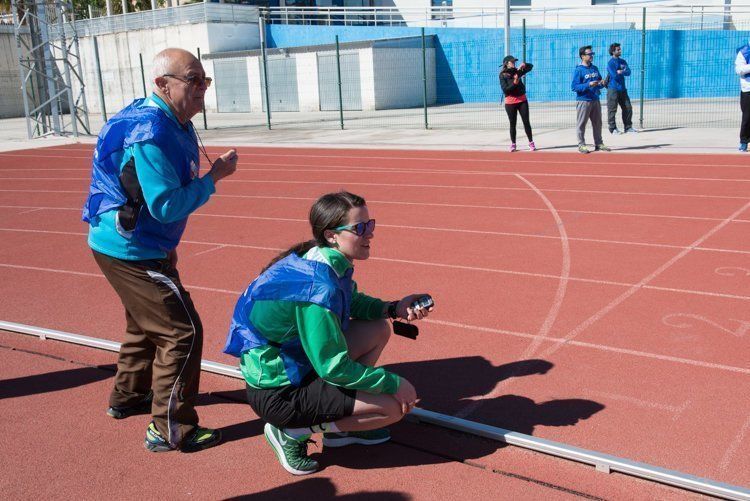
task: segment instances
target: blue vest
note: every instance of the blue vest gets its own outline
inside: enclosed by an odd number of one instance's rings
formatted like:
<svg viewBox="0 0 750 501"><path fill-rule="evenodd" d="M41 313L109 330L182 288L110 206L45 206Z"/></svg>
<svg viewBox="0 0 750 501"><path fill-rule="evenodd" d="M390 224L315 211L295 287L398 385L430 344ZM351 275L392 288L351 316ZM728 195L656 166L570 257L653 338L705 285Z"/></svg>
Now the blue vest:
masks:
<svg viewBox="0 0 750 501"><path fill-rule="evenodd" d="M252 282L239 299L235 307L224 351L225 353L238 357L244 352L255 348L270 345L279 348L287 376L294 386L299 386L304 377L313 369L302 347L299 335L282 343L270 342L257 328L250 323L250 315L255 301L268 300L312 303L328 309L340 319L342 330L346 330L349 324L352 287L353 268L349 268L343 277L339 278L334 270L326 263L304 259L292 253L273 265Z"/></svg>
<svg viewBox="0 0 750 501"><path fill-rule="evenodd" d="M128 198L120 180L121 166L127 149L137 143L151 140L171 161L183 186L189 183L198 174L199 156L197 141L191 124L183 128L156 106L143 106L145 99L137 99L108 121L100 132L93 158L90 191L83 209L83 221L90 223L93 218L111 210L118 209L126 203ZM118 233L145 246L168 252L177 246L186 226L187 218L170 223L161 223L152 216L144 202L133 231L122 231L118 226Z"/></svg>

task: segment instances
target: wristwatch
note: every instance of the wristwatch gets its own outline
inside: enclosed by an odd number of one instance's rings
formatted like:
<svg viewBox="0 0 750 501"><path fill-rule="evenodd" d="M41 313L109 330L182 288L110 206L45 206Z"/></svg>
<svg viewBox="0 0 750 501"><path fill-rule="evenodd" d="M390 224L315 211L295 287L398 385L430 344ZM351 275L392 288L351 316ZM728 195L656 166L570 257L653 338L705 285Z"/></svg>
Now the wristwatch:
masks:
<svg viewBox="0 0 750 501"><path fill-rule="evenodd" d="M387 312L387 316L392 319L396 319L398 317L397 313L397 309L398 301L392 301L388 303Z"/></svg>

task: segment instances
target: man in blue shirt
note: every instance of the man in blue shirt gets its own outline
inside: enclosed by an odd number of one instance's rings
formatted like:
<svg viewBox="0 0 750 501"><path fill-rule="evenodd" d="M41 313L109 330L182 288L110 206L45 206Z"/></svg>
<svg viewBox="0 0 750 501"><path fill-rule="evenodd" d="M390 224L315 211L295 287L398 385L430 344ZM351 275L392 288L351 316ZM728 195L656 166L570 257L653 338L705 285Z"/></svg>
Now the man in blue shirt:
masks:
<svg viewBox="0 0 750 501"><path fill-rule="evenodd" d="M622 52L620 43L612 43L609 48L609 52L612 57L608 63L607 67L609 83L607 89L608 124L610 133L617 135L623 133L617 128L616 121L616 116L618 105L622 108L623 128L624 133L633 133L637 132L632 125L632 108L630 99L625 84L625 77L631 75L631 71L626 61L620 57Z"/></svg>
<svg viewBox="0 0 750 501"><path fill-rule="evenodd" d="M177 256L176 250L190 214L206 203L215 190L216 183L235 172L238 155L233 149L220 156L205 175L200 176L200 159L197 135L190 121L203 107L204 95L211 82L198 59L182 49L166 49L155 56L153 65L154 91L150 97L136 100L107 122L100 132L93 158L91 187L83 212L83 220L89 223L88 243L101 270L120 298L126 313L126 334L120 350L116 376L107 414L116 419L151 412L153 419L146 431L145 447L156 452L173 450L194 451L216 445L222 437L218 431L199 427L194 404L198 392L203 335L201 322L188 292L183 288L176 268Z"/></svg>
<svg viewBox="0 0 750 501"><path fill-rule="evenodd" d="M592 45L579 47L579 56L582 63L575 68L572 78L571 88L576 94L578 152L588 154L591 150L586 146L584 137L586 124L590 119L592 126L596 151L611 151L603 142L601 132L602 126L600 96L600 88L606 86L606 81L602 77L597 67L591 63L595 54L592 50Z"/></svg>

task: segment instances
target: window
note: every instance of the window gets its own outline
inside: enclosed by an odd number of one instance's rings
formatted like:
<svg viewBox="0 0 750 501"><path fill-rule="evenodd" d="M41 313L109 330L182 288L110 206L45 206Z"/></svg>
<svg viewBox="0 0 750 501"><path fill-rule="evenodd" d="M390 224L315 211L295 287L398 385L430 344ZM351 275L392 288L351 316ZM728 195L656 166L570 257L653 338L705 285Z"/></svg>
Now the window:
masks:
<svg viewBox="0 0 750 501"><path fill-rule="evenodd" d="M591 3L593 5L602 5L613 4L617 4L617 0L592 0Z"/></svg>
<svg viewBox="0 0 750 501"><path fill-rule="evenodd" d="M531 5L531 0L511 0L510 3L511 7L517 7L515 6L524 7L530 7Z"/></svg>

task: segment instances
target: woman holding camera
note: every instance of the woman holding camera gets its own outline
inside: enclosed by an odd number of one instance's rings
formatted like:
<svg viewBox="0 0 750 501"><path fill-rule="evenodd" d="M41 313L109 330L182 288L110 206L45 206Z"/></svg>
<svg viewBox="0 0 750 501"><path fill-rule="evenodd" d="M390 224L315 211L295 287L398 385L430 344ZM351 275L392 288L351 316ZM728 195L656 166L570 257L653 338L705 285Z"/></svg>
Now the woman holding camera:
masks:
<svg viewBox="0 0 750 501"><path fill-rule="evenodd" d="M413 320L425 318L431 310L411 305L425 294L410 295L390 303L361 293L352 279L354 261L368 259L375 228L364 199L344 191L321 196L312 206L309 216L313 239L294 246L273 259L240 298L235 308L225 351L240 358L240 369L246 381L248 403L265 422L264 434L285 469L294 475L305 475L318 470L318 463L307 456L307 443L312 433L323 433L323 446L336 447L352 444L374 445L389 440L390 434L384 427L398 421L414 407L417 398L415 389L406 379L375 365L389 339L392 330L386 318Z"/></svg>
<svg viewBox="0 0 750 501"><path fill-rule="evenodd" d="M525 83L520 78L532 70L533 65L525 62L516 68L515 63L519 60L508 54L503 60L503 64L499 77L501 88L505 97L505 107L510 123L510 127L511 145L509 151L513 152L517 151L516 140L516 131L517 115L520 114L529 143L529 150L534 151L536 150L532 135L532 131L530 123L528 101L526 95Z"/></svg>

